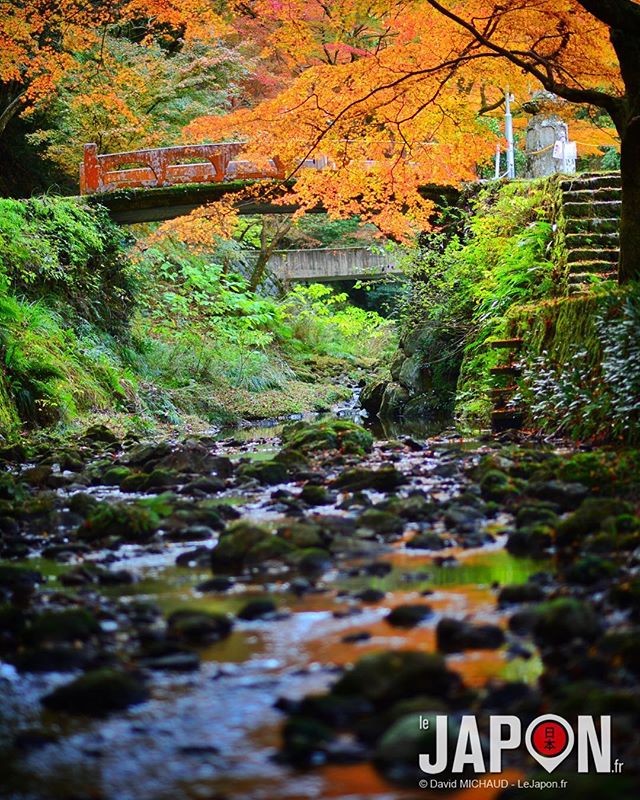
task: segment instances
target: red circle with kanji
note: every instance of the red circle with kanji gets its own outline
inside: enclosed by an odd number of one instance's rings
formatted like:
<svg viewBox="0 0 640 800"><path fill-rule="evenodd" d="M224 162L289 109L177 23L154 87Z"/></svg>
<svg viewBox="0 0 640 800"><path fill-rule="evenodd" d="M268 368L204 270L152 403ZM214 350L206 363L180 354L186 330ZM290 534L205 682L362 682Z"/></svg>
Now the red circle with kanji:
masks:
<svg viewBox="0 0 640 800"><path fill-rule="evenodd" d="M566 749L569 743L569 739L567 731L564 726L555 720L550 719L540 721L533 730L531 737L531 745L538 755L551 758L562 754Z"/></svg>

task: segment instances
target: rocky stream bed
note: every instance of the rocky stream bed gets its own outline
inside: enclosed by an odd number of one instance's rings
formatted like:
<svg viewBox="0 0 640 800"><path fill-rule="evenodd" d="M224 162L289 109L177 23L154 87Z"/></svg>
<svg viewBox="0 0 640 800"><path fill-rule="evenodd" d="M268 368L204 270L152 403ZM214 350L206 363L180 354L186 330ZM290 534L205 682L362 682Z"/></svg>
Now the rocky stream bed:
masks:
<svg viewBox="0 0 640 800"><path fill-rule="evenodd" d="M330 418L278 428L150 442L121 438L99 425L63 445L53 440L4 448L0 488L0 710L1 796L18 800L178 800L185 798L268 800L314 798L397 800L431 796L419 787L418 755L432 746L432 732L419 729L420 716L476 714L484 737L489 714L517 714L525 722L546 711L574 719L579 714L613 714L614 755L626 764L622 775L576 775L572 756L563 765L564 797L637 797L640 760L640 628L640 521L637 515L639 458L637 452L581 449L509 439L464 440L454 432L377 439L351 421ZM510 751L505 763L506 788L457 790L447 797L528 796L516 783L541 771L523 751Z"/></svg>

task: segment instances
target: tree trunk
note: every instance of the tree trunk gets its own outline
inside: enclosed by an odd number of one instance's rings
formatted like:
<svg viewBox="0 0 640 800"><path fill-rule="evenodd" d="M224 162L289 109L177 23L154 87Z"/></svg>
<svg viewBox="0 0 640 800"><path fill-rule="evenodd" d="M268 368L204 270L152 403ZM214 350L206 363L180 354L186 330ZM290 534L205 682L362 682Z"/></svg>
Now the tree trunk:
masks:
<svg viewBox="0 0 640 800"><path fill-rule="evenodd" d="M635 280L640 280L640 117L635 117L623 133L621 143L622 210L621 214L620 237L619 284L623 284Z"/></svg>

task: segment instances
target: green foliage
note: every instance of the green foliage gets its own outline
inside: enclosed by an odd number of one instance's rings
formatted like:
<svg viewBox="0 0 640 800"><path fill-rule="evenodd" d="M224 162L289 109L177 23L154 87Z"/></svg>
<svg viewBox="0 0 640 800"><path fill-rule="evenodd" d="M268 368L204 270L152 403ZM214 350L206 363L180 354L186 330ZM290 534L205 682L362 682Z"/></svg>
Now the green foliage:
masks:
<svg viewBox="0 0 640 800"><path fill-rule="evenodd" d="M347 293L334 293L332 289L322 284L313 284L309 286L296 285L283 300L284 319L298 343L315 352L335 356L350 358L367 356L371 358L379 357L391 345L393 325L375 312L349 305Z"/></svg>
<svg viewBox="0 0 640 800"><path fill-rule="evenodd" d="M433 368L435 393L450 401L458 371L462 368L457 387L457 404L460 416L466 422L475 425L486 421L489 409L488 399L489 368L495 364L496 354L486 347L487 340L501 334L505 324L505 314L516 304L545 296L551 289L553 268L548 256L552 227L549 221L551 200L546 182L494 184L481 191L471 203L471 208L455 226L458 232L452 235L439 232L425 237L405 268L412 279L412 292L405 310L405 330L409 336L414 329L420 329L419 346L424 362Z"/></svg>
<svg viewBox="0 0 640 800"><path fill-rule="evenodd" d="M0 199L0 273L7 278L9 291L31 298L47 296L50 303L57 303L73 309L78 316L91 321L112 332L123 332L126 327L131 306L132 284L123 253L123 235L102 210L89 207L74 199L44 197L25 201Z"/></svg>

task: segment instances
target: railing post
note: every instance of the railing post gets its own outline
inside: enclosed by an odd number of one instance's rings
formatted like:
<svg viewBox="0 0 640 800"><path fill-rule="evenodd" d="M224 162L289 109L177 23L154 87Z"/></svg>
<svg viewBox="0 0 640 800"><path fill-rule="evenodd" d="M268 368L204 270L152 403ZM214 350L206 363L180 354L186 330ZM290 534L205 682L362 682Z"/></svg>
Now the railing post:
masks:
<svg viewBox="0 0 640 800"><path fill-rule="evenodd" d="M99 162L97 145L94 143L84 144L84 158L80 173L80 188L81 194L90 194L99 191L101 184L101 171Z"/></svg>

